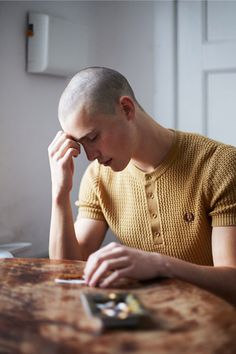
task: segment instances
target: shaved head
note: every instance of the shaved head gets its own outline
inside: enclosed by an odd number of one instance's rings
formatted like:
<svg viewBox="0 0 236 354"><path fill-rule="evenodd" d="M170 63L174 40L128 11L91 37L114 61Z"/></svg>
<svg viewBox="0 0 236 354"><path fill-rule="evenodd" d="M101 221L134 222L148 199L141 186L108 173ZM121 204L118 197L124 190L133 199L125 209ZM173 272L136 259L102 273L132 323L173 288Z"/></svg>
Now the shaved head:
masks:
<svg viewBox="0 0 236 354"><path fill-rule="evenodd" d="M78 72L71 80L65 89L60 99L58 112L59 120L64 121L72 114L79 111L83 107L90 115L103 114L114 114L116 105L118 103L121 96L129 96L139 105L136 99L133 91L127 79L117 71L108 68L100 67L88 67Z"/></svg>

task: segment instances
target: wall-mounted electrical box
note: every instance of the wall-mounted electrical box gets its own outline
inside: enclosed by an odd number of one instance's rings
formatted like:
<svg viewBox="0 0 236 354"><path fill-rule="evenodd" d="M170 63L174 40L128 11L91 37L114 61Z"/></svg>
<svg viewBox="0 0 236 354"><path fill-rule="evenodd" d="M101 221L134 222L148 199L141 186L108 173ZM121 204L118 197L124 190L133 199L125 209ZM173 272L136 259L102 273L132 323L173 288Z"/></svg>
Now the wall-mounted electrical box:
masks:
<svg viewBox="0 0 236 354"><path fill-rule="evenodd" d="M66 20L46 14L29 12L28 14L27 25L27 59L26 68L29 73L47 74L59 76L68 76L73 74L79 70L83 64L80 60L85 58L83 52L80 56L79 45L82 52L78 37L79 27L77 23L72 23Z"/></svg>

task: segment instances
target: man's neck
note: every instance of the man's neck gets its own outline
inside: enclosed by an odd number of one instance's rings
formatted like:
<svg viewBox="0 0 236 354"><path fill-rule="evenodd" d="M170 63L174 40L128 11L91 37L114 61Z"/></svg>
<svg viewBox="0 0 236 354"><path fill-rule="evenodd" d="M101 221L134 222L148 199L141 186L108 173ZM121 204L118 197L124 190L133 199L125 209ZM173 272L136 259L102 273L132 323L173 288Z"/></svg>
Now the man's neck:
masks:
<svg viewBox="0 0 236 354"><path fill-rule="evenodd" d="M159 124L146 114L142 114L137 123L137 143L135 152L133 157L131 161L136 167L146 172L151 172L157 168L164 160L170 150L173 143L174 137L174 133L171 131L159 125Z"/></svg>

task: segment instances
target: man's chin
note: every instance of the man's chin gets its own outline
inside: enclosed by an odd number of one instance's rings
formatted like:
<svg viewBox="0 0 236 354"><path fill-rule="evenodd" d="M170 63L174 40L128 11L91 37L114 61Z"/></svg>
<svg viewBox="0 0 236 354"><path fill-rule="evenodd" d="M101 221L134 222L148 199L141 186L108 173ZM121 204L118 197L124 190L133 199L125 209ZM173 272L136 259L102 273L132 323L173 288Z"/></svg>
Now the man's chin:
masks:
<svg viewBox="0 0 236 354"><path fill-rule="evenodd" d="M113 160L113 164L112 162L109 166L114 172L120 172L122 171L127 167L128 163L125 164L124 162L123 164L121 163L119 164L114 162Z"/></svg>

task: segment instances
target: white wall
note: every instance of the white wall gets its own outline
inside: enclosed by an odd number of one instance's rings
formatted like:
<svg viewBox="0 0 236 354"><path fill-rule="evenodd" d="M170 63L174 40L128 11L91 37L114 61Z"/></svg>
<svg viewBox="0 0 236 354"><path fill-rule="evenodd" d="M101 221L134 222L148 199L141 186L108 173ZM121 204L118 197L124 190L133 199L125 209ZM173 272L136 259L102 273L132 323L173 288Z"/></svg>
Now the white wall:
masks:
<svg viewBox="0 0 236 354"><path fill-rule="evenodd" d="M120 71L128 77L136 92L137 97L144 108L153 114L154 108L154 66L155 62L154 51L154 3L143 1L137 2L129 1L125 2L71 1L48 1L4 2L0 1L0 8L0 170L0 242L25 241L33 242L33 246L28 255L38 256L47 253L51 203L50 190L50 178L47 154L47 147L60 126L57 121L57 106L60 95L66 83L66 79L54 77L28 74L25 71L25 28L27 11L38 11L60 16L73 21L78 21L80 30L76 45L80 46L81 50L87 50L87 63L78 63L78 70L81 66L98 65L108 66ZM75 201L78 190L79 180L87 162L83 156L76 164L76 181L71 199Z"/></svg>
<svg viewBox="0 0 236 354"><path fill-rule="evenodd" d="M91 9L90 13L94 19L93 25L96 31L93 49L97 64L114 68L123 73L129 80L135 91L137 98L147 111L153 114L153 95L154 79L153 75L154 69L154 16L153 12L154 4L150 1L100 1Z"/></svg>
<svg viewBox="0 0 236 354"><path fill-rule="evenodd" d="M31 254L38 255L46 253L48 245L48 236L50 212L50 179L47 155L47 146L59 128L57 117L57 105L59 97L66 83L65 79L44 76L28 75L25 71L25 50L26 46L25 39L26 12L34 10L59 15L80 22L82 28L86 26L88 15L88 6L84 4L70 3L70 4L50 2L0 2L0 123L0 166L1 170L0 177L0 233L1 241L7 242L14 241L29 241L33 243ZM82 36L78 35L78 43L83 47L82 39L87 41L89 26Z"/></svg>
<svg viewBox="0 0 236 354"><path fill-rule="evenodd" d="M175 0L171 1L156 1L154 4L154 56L155 60L154 69L154 106L153 108L154 116L160 124L170 128L176 128L177 122L177 111L178 107L177 100L177 27L177 3Z"/></svg>

